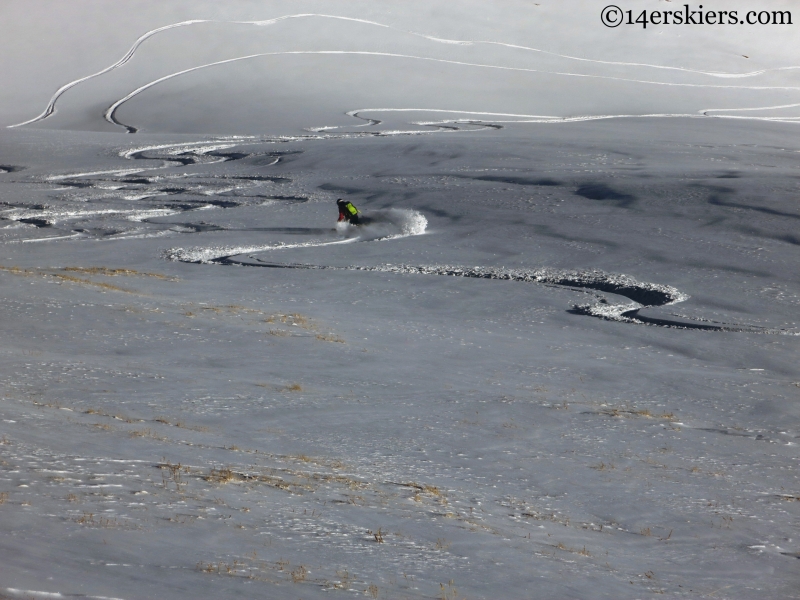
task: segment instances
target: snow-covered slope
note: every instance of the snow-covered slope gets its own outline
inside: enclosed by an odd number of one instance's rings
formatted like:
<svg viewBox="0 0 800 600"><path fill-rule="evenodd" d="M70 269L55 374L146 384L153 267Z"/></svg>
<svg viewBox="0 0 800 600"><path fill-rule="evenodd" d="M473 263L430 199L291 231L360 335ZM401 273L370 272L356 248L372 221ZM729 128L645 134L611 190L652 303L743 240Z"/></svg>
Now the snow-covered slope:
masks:
<svg viewBox="0 0 800 600"><path fill-rule="evenodd" d="M0 92L3 129L0 144L0 532L0 598L213 598L641 598L657 595L724 598L798 598L800 274L798 254L798 54L791 27L603 27L596 2L534 3L159 3L79 3L5 4L0 59L13 84ZM362 210L367 226L335 225L337 197L349 198ZM116 29L112 38L85 14L100 6ZM643 1L630 8L677 9L671 3ZM793 9L791 3L770 2L769 10ZM39 35L60 23L58 39ZM730 1L726 10L759 8Z"/></svg>
<svg viewBox="0 0 800 600"><path fill-rule="evenodd" d="M440 17L409 21L386 9L364 15L357 4L344 4L340 13L330 13L328 3L302 3L289 13L272 6L256 18L218 16L177 21L129 34L128 48L99 68L59 85L38 115L31 115L15 125L52 121L48 126L113 130L113 126L157 132L292 133L308 128L354 127L347 114L358 110L361 117L430 120L554 121L615 116L700 116L792 120L797 118L800 64L791 26L651 26L650 32L639 25L602 26L600 8L590 1L533 5L529 3L456 10L459 29ZM646 2L640 9L663 12L664 2ZM407 3L402 13L436 12ZM769 9L791 8L788 3L775 3ZM740 6L742 22L750 7Z"/></svg>

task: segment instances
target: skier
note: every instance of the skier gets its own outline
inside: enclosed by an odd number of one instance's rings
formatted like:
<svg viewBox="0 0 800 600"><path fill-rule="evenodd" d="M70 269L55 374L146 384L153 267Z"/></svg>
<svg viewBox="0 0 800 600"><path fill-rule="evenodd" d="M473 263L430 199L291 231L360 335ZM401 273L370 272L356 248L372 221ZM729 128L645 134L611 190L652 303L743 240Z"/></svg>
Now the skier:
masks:
<svg viewBox="0 0 800 600"><path fill-rule="evenodd" d="M336 201L339 211L338 222L346 221L354 225L361 225L359 216L360 212L351 202L340 198Z"/></svg>

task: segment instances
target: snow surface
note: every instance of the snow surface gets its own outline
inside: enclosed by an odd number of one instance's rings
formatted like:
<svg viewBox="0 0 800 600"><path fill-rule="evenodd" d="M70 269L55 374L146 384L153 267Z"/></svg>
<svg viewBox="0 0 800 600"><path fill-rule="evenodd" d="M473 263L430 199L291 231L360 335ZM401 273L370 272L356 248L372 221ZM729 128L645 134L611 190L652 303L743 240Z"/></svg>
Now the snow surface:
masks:
<svg viewBox="0 0 800 600"><path fill-rule="evenodd" d="M605 29L595 2L529 3L273 3L175 3L169 8L119 2L114 39L93 34L93 21L61 34L76 52L69 66L53 41L8 67L9 78L33 82L0 92L0 280L4 294L0 319L0 598L577 598L799 598L800 282L798 102L800 53L789 29ZM27 48L29 32L73 21L97 3L76 1L74 15L57 3L22 27L23 3L8 3L2 44ZM336 198L348 197L364 212L365 226L336 225Z"/></svg>

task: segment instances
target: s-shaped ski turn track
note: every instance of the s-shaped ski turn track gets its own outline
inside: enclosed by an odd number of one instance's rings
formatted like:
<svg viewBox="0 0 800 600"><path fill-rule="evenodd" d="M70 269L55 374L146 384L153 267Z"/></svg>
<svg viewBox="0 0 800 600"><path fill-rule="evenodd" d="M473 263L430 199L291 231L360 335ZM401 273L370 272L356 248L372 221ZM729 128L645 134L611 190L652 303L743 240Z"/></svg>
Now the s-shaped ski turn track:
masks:
<svg viewBox="0 0 800 600"><path fill-rule="evenodd" d="M627 275L608 273L598 270L561 270L549 268L527 269L511 269L492 267L466 267L447 265L392 265L364 266L360 265L340 266L269 262L253 256L244 259L236 258L243 254L262 251L326 245L330 243L242 248L220 248L218 252L200 248L189 249L177 248L166 250L163 255L166 259L189 263L268 268L365 271L417 275L437 275L519 282L537 283L565 288L584 289L615 294L630 299L629 303L611 304L601 294L595 294L599 301L594 304L576 305L568 312L575 314L591 316L611 321L671 328L723 332L738 332L780 335L800 335L794 331L742 325L699 323L686 320L680 321L643 316L638 313L643 309L670 305L685 301L690 297L672 286L639 281ZM370 240L351 239L344 242L371 241L382 241L389 237Z"/></svg>

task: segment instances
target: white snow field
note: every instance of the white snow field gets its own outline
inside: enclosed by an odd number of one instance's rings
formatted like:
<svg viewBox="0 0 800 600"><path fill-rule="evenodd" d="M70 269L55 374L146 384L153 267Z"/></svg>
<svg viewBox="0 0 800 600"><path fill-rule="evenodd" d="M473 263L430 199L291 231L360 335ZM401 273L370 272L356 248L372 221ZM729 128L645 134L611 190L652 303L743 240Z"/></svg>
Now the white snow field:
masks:
<svg viewBox="0 0 800 600"><path fill-rule="evenodd" d="M800 598L800 203L800 49L796 25L603 27L600 3L581 0L474 2L26 2L7 0L0 8L0 286L0 598L511 599ZM796 2L727 2L704 10L789 11L800 21ZM366 225L337 224L335 200L343 196L362 210ZM619 9L684 10L676 2L633 0Z"/></svg>

